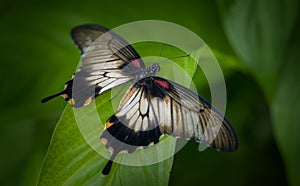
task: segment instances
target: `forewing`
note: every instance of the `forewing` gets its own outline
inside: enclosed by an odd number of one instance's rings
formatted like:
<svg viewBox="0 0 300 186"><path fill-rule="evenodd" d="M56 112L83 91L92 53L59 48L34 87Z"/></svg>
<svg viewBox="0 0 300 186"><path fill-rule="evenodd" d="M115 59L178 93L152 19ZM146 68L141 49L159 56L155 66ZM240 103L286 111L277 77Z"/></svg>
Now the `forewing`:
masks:
<svg viewBox="0 0 300 186"><path fill-rule="evenodd" d="M57 94L48 97L42 100L43 103L59 95L63 95L66 101L69 101L72 106L79 107L87 105L93 101L95 97L112 88L136 78L145 67L143 62L135 50L123 39L120 36L104 27L97 25L81 25L76 27L72 30L71 35L75 43L81 51L81 57L82 65L70 81L67 82L64 90Z"/></svg>
<svg viewBox="0 0 300 186"><path fill-rule="evenodd" d="M86 25L81 25L76 27L72 29L71 34L72 39L79 49L82 55L83 54L87 51L87 50L90 45L100 36L109 30L101 26L90 24Z"/></svg>

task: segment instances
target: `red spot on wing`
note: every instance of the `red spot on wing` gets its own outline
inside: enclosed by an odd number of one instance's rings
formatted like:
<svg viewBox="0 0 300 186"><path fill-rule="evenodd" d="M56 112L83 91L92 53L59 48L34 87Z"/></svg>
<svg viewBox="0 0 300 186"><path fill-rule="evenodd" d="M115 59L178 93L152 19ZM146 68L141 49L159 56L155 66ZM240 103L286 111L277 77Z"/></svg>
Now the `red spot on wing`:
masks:
<svg viewBox="0 0 300 186"><path fill-rule="evenodd" d="M138 68L140 68L140 63L138 59L133 59L129 61Z"/></svg>
<svg viewBox="0 0 300 186"><path fill-rule="evenodd" d="M169 83L167 81L159 80L155 79L157 80L153 80L163 88L167 90L169 89Z"/></svg>

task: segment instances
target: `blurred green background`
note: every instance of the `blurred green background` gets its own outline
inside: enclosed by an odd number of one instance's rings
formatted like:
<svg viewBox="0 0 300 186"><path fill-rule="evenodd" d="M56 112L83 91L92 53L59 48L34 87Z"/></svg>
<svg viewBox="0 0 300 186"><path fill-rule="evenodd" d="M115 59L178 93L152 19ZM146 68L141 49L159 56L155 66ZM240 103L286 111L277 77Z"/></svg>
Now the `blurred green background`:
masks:
<svg viewBox="0 0 300 186"><path fill-rule="evenodd" d="M46 105L40 104L40 99L56 90L60 90L63 84L75 70L79 60L79 54L69 35L71 28L82 23L95 23L111 28L133 21L152 19L174 22L187 28L199 35L210 47L218 59L224 72L227 88L228 104L226 114L231 121L239 137L239 150L234 153L218 153L211 149L198 153L196 142L189 142L175 157L169 183L171 185L295 185L300 185L300 137L299 108L300 102L298 98L300 94L299 81L300 38L299 1L295 0L239 0L209 1L205 0L175 1L119 1L25 1L16 0L0 2L1 14L0 20L1 60L0 80L2 85L0 100L1 105L0 144L0 185L35 185L56 123L66 104L62 99L56 99ZM201 92L209 94L208 89Z"/></svg>

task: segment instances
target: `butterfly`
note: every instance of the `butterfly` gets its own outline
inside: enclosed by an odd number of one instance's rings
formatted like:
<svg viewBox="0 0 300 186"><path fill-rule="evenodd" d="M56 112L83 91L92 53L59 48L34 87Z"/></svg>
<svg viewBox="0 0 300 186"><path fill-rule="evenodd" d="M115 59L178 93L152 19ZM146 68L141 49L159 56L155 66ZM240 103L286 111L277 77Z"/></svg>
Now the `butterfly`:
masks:
<svg viewBox="0 0 300 186"><path fill-rule="evenodd" d="M100 139L111 153L110 159L102 171L102 174L106 175L110 172L114 159L120 152L125 151L132 153L138 148L143 147L147 147L152 144L156 144L163 135L168 135L176 137L191 139L211 147L220 151L235 151L238 146L238 142L236 134L228 119L207 101L196 93L177 83L154 75L160 71L160 66L155 63L148 67L146 67L142 59L132 46L125 41L122 37L106 28L98 25L88 24L75 27L71 32L71 36L81 53L81 57L82 65L69 81L66 82L64 90L58 93L45 98L41 102L46 102L57 96L62 96L74 107L81 107L89 104L98 96L104 92L127 82L133 82L121 100L117 112L106 121L104 130Z"/></svg>

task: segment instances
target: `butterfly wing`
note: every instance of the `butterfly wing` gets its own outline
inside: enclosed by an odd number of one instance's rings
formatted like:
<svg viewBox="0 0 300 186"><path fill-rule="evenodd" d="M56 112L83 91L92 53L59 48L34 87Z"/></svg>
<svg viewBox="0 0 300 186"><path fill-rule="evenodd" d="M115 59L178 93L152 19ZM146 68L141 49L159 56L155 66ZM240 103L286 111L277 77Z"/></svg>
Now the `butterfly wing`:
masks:
<svg viewBox="0 0 300 186"><path fill-rule="evenodd" d="M82 65L70 81L66 82L64 90L58 93L43 99L42 102L46 102L55 97L62 95L73 107L79 107L87 105L93 101L93 99L102 93L112 88L129 81L135 79L138 74L146 67L135 50L123 39L120 36L104 27L97 25L81 25L76 27L72 30L71 35L75 43L78 47L81 53L81 57Z"/></svg>
<svg viewBox="0 0 300 186"><path fill-rule="evenodd" d="M101 135L101 139L107 147L112 153L111 159L103 171L104 174L108 174L114 157L120 152L125 150L132 153L138 146L147 146L152 143L158 143L160 137L164 134L185 138L192 139L196 141L222 151L235 151L237 148L237 138L234 130L228 120L206 101L195 93L184 87L178 84L159 77L150 76L143 79L134 84L127 92L121 101L118 111L111 118L107 120L103 134Z"/></svg>
<svg viewBox="0 0 300 186"><path fill-rule="evenodd" d="M157 115L159 122L160 130L164 133L177 137L192 139L198 142L209 146L217 150L230 152L236 150L238 146L237 137L233 128L227 118L223 115L207 101L192 91L177 83L158 77L154 77L155 87L159 88L164 96L162 100L164 104L152 102L153 107L160 105L160 110L164 109L166 114L162 115Z"/></svg>
<svg viewBox="0 0 300 186"><path fill-rule="evenodd" d="M81 53L81 55L85 53L90 45L100 36L110 30L98 25L89 24L85 25L80 25L76 27L71 30L71 37L76 45L79 49Z"/></svg>

